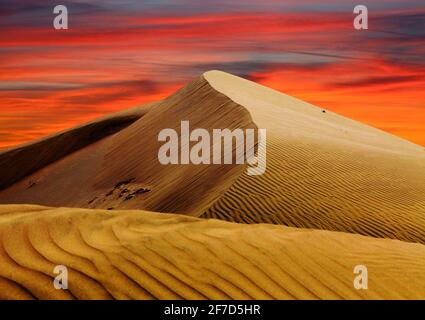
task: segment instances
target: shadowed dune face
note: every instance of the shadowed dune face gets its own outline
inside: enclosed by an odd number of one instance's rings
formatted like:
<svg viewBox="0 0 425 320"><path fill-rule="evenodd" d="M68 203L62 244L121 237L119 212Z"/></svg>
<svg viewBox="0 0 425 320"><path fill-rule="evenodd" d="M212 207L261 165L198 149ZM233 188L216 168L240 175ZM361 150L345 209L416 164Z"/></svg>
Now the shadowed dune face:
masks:
<svg viewBox="0 0 425 320"><path fill-rule="evenodd" d="M86 124L51 136L46 138L11 149L0 152L0 190L6 188L27 176L70 154L123 129L140 118L150 109L153 104L149 104L144 106L135 108L127 111L104 117Z"/></svg>
<svg viewBox="0 0 425 320"><path fill-rule="evenodd" d="M111 146L102 161L102 166L95 178L95 188L104 189L116 184L117 179L123 181L134 179L145 184L150 190L143 199L142 207L149 210L192 214L197 215L212 204L218 197L222 191L228 188L234 180L246 169L246 165L221 165L217 164L203 165L186 164L164 165L158 161L158 151L164 143L157 140L161 129L174 129L181 140L180 130L181 121L189 121L191 130L198 128L207 129L212 137L212 129L253 129L257 129L246 109L216 91L201 77L165 100L139 121L115 136L111 142ZM121 206L127 208L137 208L141 205L134 202L132 204ZM232 145L232 152L234 155L236 146Z"/></svg>
<svg viewBox="0 0 425 320"><path fill-rule="evenodd" d="M74 153L38 171L0 193L0 203L32 203L53 206L62 206L112 209L123 208L128 209L133 208L198 215L205 211L233 182L246 168L245 164L221 165L217 164L203 165L184 164L172 165L162 165L158 159L158 152L163 142L158 141L158 135L162 129L175 129L180 138L181 121L189 121L191 130L198 128L207 129L212 136L213 129L252 129L256 132L257 128L247 110L212 88L205 79L201 77L165 100L158 103L141 118L119 132ZM52 144L44 147L54 154L57 145ZM235 154L236 144L231 147Z"/></svg>
<svg viewBox="0 0 425 320"><path fill-rule="evenodd" d="M425 298L425 249L423 245L384 239L376 239L355 235L326 231L315 231L262 224L247 225L168 214L161 214L139 211L111 211L75 209L57 209L34 206L16 205L0 206L0 299L227 299L388 299ZM355 290L353 286L353 267L360 264L367 265L371 273L368 290ZM69 291L57 290L53 288L54 270L55 265L67 265L69 274Z"/></svg>

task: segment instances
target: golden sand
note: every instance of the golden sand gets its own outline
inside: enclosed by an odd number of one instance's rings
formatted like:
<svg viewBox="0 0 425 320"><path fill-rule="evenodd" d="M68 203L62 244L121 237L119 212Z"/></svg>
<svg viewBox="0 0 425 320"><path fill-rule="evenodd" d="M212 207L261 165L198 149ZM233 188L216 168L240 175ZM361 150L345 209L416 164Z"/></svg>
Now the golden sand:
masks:
<svg viewBox="0 0 425 320"><path fill-rule="evenodd" d="M106 211L102 210L53 208L19 205L0 206L0 298L8 299L187 299L398 299L425 298L425 246L401 241L373 238L337 232L299 229L267 224L237 224L216 220L208 220L173 214L163 214L140 211ZM353 267L359 264L367 265L370 272L368 290L356 290L353 285ZM55 275L53 271L55 265L66 265L69 269L69 290L55 290L52 284Z"/></svg>

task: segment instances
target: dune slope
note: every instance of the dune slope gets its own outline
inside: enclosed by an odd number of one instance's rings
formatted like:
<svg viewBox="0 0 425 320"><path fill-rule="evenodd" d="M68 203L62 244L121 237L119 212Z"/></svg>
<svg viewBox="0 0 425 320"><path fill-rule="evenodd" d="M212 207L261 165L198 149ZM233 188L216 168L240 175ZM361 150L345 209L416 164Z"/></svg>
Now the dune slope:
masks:
<svg viewBox="0 0 425 320"><path fill-rule="evenodd" d="M425 148L416 145L381 131L332 113L246 80L221 72L213 71L203 75L212 87L247 109L258 127L267 129L267 172L260 176L249 176L244 172L232 186L202 217L216 218L245 223L271 223L303 228L325 229L355 233L377 237L385 237L415 242L425 243Z"/></svg>
<svg viewBox="0 0 425 320"><path fill-rule="evenodd" d="M247 223L270 223L303 228L324 229L413 242L425 243L425 152L423 148L381 131L321 109L304 102L246 80L221 72L213 71L207 73L184 88L159 103L141 118L122 130L46 166L0 192L0 203L30 203L43 205L108 209L143 209L153 211L180 213ZM192 128L205 128L210 131L214 128L263 128L267 130L267 171L262 176L247 176L246 165L161 165L156 157L161 144L157 139L158 133L165 128L179 129L181 120L189 120Z"/></svg>
<svg viewBox="0 0 425 320"><path fill-rule="evenodd" d="M108 136L126 127L144 115L154 104L149 104L142 106L127 110L103 117L77 127L63 131L48 137L13 148L5 150L0 152L0 190L5 188L13 184L23 178L66 156Z"/></svg>
<svg viewBox="0 0 425 320"><path fill-rule="evenodd" d="M139 211L119 211L113 212L101 210L52 208L23 205L2 205L0 211L0 299L182 299L252 299L390 299L425 298L425 246L395 240L379 239L335 232L298 229L266 224L244 225L215 220L207 220L180 215L155 213ZM54 270L55 265L66 265L69 272L69 291L57 290L53 288ZM366 265L369 273L368 290L356 290L353 285L354 276L353 269L358 264Z"/></svg>
<svg viewBox="0 0 425 320"><path fill-rule="evenodd" d="M10 187L0 192L0 203L29 203L46 205L111 209L125 209L134 208L199 215L207 209L232 183L245 169L245 165L240 164L224 165L162 165L158 159L158 149L165 143L158 141L158 133L164 129L175 129L180 139L180 131L181 121L189 121L191 129L204 128L212 132L212 129L225 128L232 130L238 128L257 129L249 114L243 106L238 105L215 90L201 77L155 106L141 118L119 132L61 159L50 165L43 168ZM54 153L56 148L50 145L47 149Z"/></svg>

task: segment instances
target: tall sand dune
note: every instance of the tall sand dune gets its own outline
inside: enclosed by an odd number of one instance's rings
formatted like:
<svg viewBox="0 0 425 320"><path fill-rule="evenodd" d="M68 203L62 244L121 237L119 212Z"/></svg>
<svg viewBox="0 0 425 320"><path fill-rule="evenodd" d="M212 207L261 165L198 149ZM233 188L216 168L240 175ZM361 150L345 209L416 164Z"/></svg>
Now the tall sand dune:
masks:
<svg viewBox="0 0 425 320"><path fill-rule="evenodd" d="M425 148L243 79L219 71L210 71L164 100L108 116L78 127L0 153L0 204L0 230L0 299L425 299ZM181 121L189 121L191 128L218 129L267 129L267 170L262 176L248 176L246 164L218 165L175 164L163 166L158 159L158 133L165 128L174 129L179 133ZM69 290L56 290L53 285L56 265L66 265L69 271ZM365 265L369 273L368 290L356 290L353 284L354 267Z"/></svg>
<svg viewBox="0 0 425 320"><path fill-rule="evenodd" d="M249 176L244 172L232 186L202 217L217 218L236 222L281 224L294 227L332 230L425 243L425 152L424 148L363 124L346 118L246 80L221 72L207 72L204 77L212 87L249 111L256 125L267 130L267 172L260 176Z"/></svg>
<svg viewBox="0 0 425 320"><path fill-rule="evenodd" d="M158 150L164 142L158 141L158 134L164 129L174 129L180 134L181 121L189 121L192 130L198 128L208 129L212 133L213 129L256 129L249 112L242 106L235 103L211 87L202 76L163 101L159 102L138 120L118 132L77 151L43 168L0 192L0 203L28 203L57 206L81 207L111 209L142 209L199 215L209 208L245 169L246 165L162 165L158 159ZM57 149L55 145L51 144L44 148L52 153Z"/></svg>
<svg viewBox="0 0 425 320"><path fill-rule="evenodd" d="M13 184L23 178L66 156L110 135L126 127L144 115L154 104L154 103L119 112L100 118L80 126L54 134L36 141L24 144L17 147L8 149L0 152L0 190L5 188Z"/></svg>
<svg viewBox="0 0 425 320"><path fill-rule="evenodd" d="M9 159L1 177L8 184L25 175L21 180L0 191L0 203L28 203L53 206L111 209L143 209L153 211L179 213L246 223L272 223L295 227L332 230L414 242L425 243L425 148L246 80L219 71L210 71L148 110L143 116L128 126L64 157L64 141L57 143L51 139L45 140L40 152L33 144L14 150L0 156ZM161 165L156 157L162 142L158 142L158 133L165 128L174 128L178 133L181 120L189 120L192 128L205 128L209 130L216 128L265 128L267 132L267 169L264 175L248 177L245 165ZM76 141L81 145L81 131L67 131L67 141ZM108 121L115 121L121 117L111 116ZM49 164L56 157L61 159Z"/></svg>
<svg viewBox="0 0 425 320"><path fill-rule="evenodd" d="M2 205L0 209L0 299L229 299L425 299L425 246L396 240L380 239L337 232L299 229L268 224L238 224L215 220L207 220L181 215L156 213L140 211L114 211L79 209L52 208L24 205ZM366 265L369 273L368 290L356 290L353 284L354 276L353 270L356 265ZM69 290L55 290L53 280L58 275L53 272L55 265L64 265L68 267L69 277L68 282Z"/></svg>

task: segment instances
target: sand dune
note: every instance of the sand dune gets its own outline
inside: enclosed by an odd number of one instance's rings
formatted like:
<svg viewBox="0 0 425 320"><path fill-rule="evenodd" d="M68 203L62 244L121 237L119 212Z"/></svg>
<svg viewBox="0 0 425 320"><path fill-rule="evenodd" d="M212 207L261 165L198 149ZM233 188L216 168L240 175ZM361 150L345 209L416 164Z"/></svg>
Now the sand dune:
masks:
<svg viewBox="0 0 425 320"><path fill-rule="evenodd" d="M263 224L244 225L214 220L206 220L179 215L134 211L111 211L79 209L57 209L33 206L13 205L0 207L0 298L39 299L205 299L360 299L386 299L425 298L425 246L393 240L376 239L355 235L325 231L315 231ZM52 283L54 277L53 268L59 264L69 266L69 291L55 290ZM353 267L359 264L365 264L370 272L368 290L356 290L353 286Z"/></svg>
<svg viewBox="0 0 425 320"><path fill-rule="evenodd" d="M29 203L46 205L111 209L125 209L134 208L199 215L210 207L219 197L245 169L245 165L175 165L163 166L158 160L158 151L163 142L158 142L158 133L165 128L179 129L182 120L187 120L195 128L228 128L232 130L236 128L256 128L247 110L216 91L201 77L165 100L160 102L141 118L119 132L74 153L28 176L12 186L0 192L0 203ZM54 153L58 146L51 144L44 147ZM130 200L126 197L130 193L135 195Z"/></svg>
<svg viewBox="0 0 425 320"><path fill-rule="evenodd" d="M173 95L159 103L141 118L122 130L47 166L0 192L0 203L30 203L43 205L111 209L141 209L180 213L239 222L256 223L260 222L282 224L288 226L332 230L425 243L425 152L423 148L381 131L332 113L246 80L220 72L213 71L207 73ZM162 166L156 157L161 143L157 142L158 132L165 128L178 128L181 120L189 120L196 128L267 128L267 172L261 176L247 176L245 165L180 165ZM43 148L53 154L63 147L51 143ZM22 148L27 153L33 153L32 149Z"/></svg>
<svg viewBox="0 0 425 320"><path fill-rule="evenodd" d="M109 299L171 299L175 298L250 299L398 299L425 298L425 149L409 142L243 79L217 71L207 73L163 101L140 108L122 112L26 145L0 153L0 203L7 204L0 207L0 298ZM217 128L267 129L267 172L260 176L247 176L246 165L161 165L157 159L159 131L165 128L178 129L182 120L187 120L195 127L211 130ZM70 269L70 291L58 291L52 287L53 265L66 264ZM366 265L370 273L368 290L355 290L353 286L353 267L360 264ZM37 204L53 207L74 207L70 209L44 207L24 204Z"/></svg>

